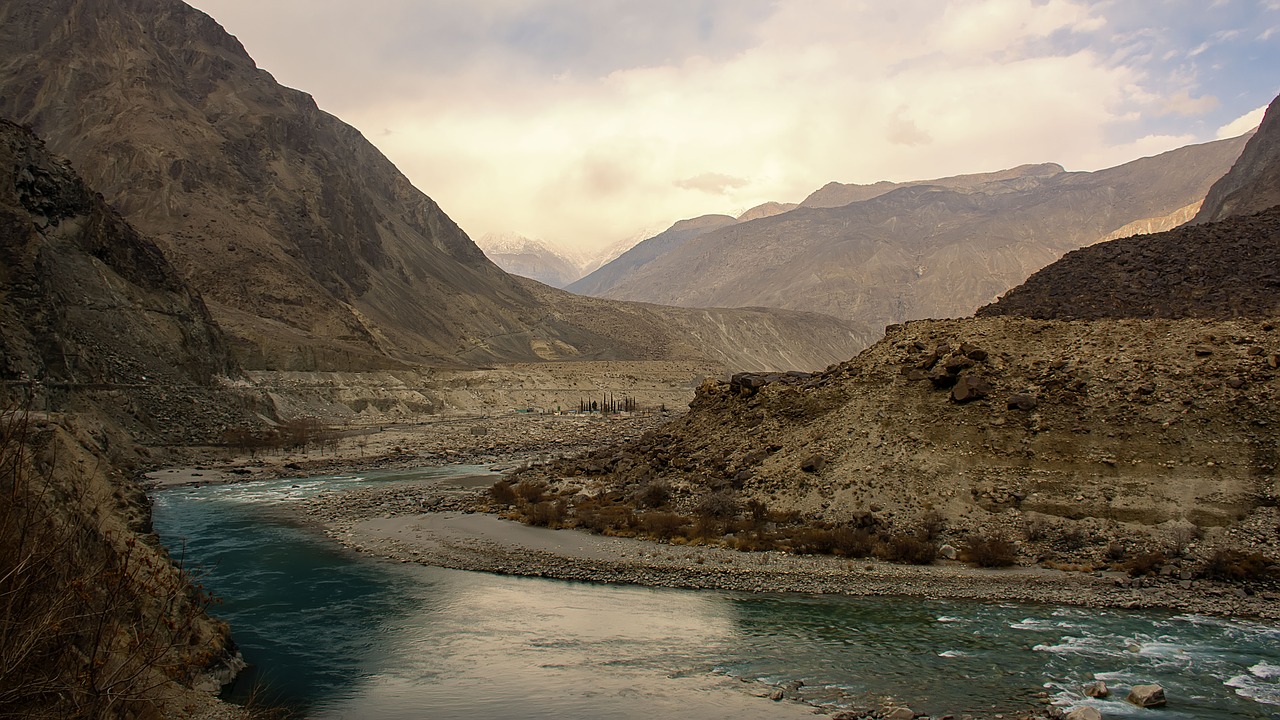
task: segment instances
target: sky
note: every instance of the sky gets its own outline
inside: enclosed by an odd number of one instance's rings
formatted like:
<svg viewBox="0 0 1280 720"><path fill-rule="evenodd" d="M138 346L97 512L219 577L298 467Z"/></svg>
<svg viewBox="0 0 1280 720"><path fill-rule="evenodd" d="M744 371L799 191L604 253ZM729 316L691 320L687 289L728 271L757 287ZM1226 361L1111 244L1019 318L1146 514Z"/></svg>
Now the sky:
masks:
<svg viewBox="0 0 1280 720"><path fill-rule="evenodd" d="M1058 162L1070 170L1095 170L1194 143L1240 134L1257 125L1267 104L1280 92L1280 0L382 0L188 0L220 22L280 83L312 93L320 107L355 126L473 237L515 233L586 253L658 233L677 220L712 213L736 215L765 201L797 202L828 182L902 181L1001 169L1025 163Z"/></svg>

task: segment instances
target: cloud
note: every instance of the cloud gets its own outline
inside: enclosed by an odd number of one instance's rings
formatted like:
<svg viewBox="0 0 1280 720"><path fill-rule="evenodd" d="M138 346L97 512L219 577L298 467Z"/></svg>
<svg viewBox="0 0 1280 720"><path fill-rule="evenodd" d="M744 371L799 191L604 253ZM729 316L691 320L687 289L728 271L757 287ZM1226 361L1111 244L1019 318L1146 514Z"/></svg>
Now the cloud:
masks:
<svg viewBox="0 0 1280 720"><path fill-rule="evenodd" d="M741 188L746 186L750 183L745 179L718 173L712 173L708 172L692 177L676 181L674 185L679 188L699 191L711 194L725 194L728 190Z"/></svg>
<svg viewBox="0 0 1280 720"><path fill-rule="evenodd" d="M774 201L794 203L828 181L906 180L1004 168L1028 162L1058 161L1072 169L1097 169L1192 142L1261 100L1258 90L1229 83L1249 72L1268 76L1269 44L1233 42L1227 33L1276 24L1254 3L1229 3L1212 11L1194 0L1167 0L1158 22L1144 5L1086 0L903 0L892 3L852 3L842 0L787 3L768 0L656 0L642 4L620 0L495 0L464 4L446 0L367 0L358 7L344 0L194 0L240 37L253 56L285 83L311 91L321 106L359 128L375 130L377 146L472 235L513 231L569 246L603 247L646 227L668 227L674 220ZM1227 67L1220 72L1188 54L1202 43L1201 55ZM1235 59L1240 45L1252 47L1255 57Z"/></svg>
<svg viewBox="0 0 1280 720"><path fill-rule="evenodd" d="M1237 137L1259 126L1268 107L1264 105L1248 112L1232 121L1224 125L1217 130L1216 137L1222 139Z"/></svg>

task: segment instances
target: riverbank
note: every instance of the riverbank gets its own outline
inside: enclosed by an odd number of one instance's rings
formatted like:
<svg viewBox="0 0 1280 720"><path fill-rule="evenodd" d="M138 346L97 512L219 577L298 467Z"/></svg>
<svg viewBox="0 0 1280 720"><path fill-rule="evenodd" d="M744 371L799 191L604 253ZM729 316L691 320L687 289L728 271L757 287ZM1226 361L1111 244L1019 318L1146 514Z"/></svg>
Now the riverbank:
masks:
<svg viewBox="0 0 1280 720"><path fill-rule="evenodd" d="M946 559L929 566L898 565L880 561L770 552L749 553L715 547L673 545L628 538L607 537L576 530L536 528L472 510L485 477L466 482L406 484L326 494L307 501L305 515L332 538L353 549L398 562L411 562L458 569L578 581L753 592L782 592L1027 602L1103 608L1156 609L1220 616L1280 619L1280 599L1268 593L1249 595L1227 584L1152 578L1135 587L1122 572L1075 572L1036 567L980 569Z"/></svg>
<svg viewBox="0 0 1280 720"><path fill-rule="evenodd" d="M172 466L147 472L142 481L149 488L212 484L289 477L304 477L362 470L403 469L432 465L490 465L503 469L630 440L670 420L671 413L655 413L628 415L512 413L490 416L447 416L394 425L354 425L336 429L336 439L325 445L250 454L237 449L208 447L157 451L157 462Z"/></svg>

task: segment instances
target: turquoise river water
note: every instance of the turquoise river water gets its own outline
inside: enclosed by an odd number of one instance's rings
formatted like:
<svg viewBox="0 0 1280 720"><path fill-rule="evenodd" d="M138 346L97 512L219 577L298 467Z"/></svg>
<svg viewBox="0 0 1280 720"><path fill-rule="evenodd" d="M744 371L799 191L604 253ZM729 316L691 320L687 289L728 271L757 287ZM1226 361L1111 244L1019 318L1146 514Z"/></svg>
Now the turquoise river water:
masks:
<svg viewBox="0 0 1280 720"><path fill-rule="evenodd" d="M1107 717L1194 718L1280 718L1280 625L1187 615L1012 604L672 590L501 576L392 563L350 552L299 522L298 501L323 490L481 471L457 467L162 490L153 495L155 528L176 558L180 555L222 601L213 612L226 620L251 667L233 692L293 706L310 718L507 718L804 717L810 710L755 697L776 685L802 679L805 699L830 707L876 707L882 697L898 698L919 712L991 715L1025 708L1043 691L1058 705L1096 704ZM1162 710L1139 710L1117 700L1085 700L1078 690L1092 676L1115 688L1152 681L1165 686L1171 702Z"/></svg>

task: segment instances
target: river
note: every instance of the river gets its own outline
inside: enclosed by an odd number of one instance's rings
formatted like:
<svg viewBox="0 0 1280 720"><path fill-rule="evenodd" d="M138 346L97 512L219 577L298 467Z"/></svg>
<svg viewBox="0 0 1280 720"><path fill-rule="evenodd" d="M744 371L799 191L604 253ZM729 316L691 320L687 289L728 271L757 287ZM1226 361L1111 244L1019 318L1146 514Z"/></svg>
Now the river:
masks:
<svg viewBox="0 0 1280 720"><path fill-rule="evenodd" d="M877 708L886 697L907 703L919 713L987 716L1027 709L1044 693L1057 705L1094 704L1108 717L1157 717L1124 703L1122 696L1096 701L1080 696L1081 687L1093 676L1116 688L1153 681L1164 685L1170 700L1158 718L1280 718L1280 625L1200 616L1013 604L675 590L510 577L388 562L346 550L302 522L298 502L314 494L358 485L473 474L482 469L456 467L166 489L153 493L155 528L168 547L222 600L211 612L227 620L251 668L230 692L234 697L290 705L308 718L501 718L806 717L813 708L756 697L798 679L803 700L824 708Z"/></svg>

